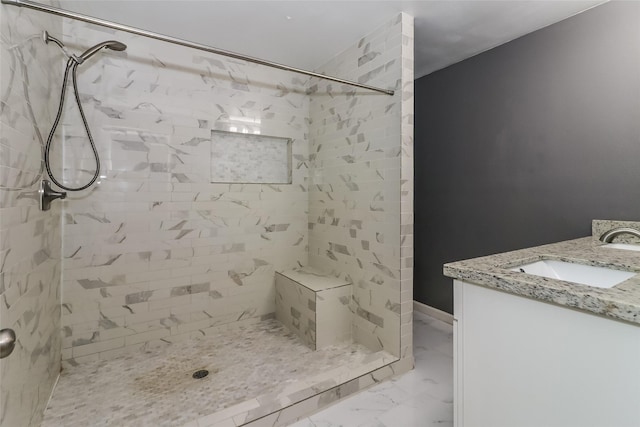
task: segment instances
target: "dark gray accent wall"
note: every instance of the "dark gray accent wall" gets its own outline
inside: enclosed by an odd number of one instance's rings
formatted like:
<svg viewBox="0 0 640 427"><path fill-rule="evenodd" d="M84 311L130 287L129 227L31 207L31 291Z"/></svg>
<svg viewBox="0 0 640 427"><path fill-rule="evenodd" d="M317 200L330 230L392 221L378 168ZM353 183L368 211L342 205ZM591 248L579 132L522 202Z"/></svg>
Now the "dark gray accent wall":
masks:
<svg viewBox="0 0 640 427"><path fill-rule="evenodd" d="M416 80L415 150L415 245L414 296L416 300L451 313L453 301L451 280L442 275L443 263L590 235L591 219L640 220L640 2L611 2Z"/></svg>

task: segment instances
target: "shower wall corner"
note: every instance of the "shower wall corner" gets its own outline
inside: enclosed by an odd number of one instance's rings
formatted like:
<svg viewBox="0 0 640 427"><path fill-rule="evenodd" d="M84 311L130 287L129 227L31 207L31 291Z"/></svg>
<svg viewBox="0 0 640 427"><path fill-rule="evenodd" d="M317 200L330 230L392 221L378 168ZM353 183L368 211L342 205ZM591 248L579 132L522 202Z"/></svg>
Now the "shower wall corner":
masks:
<svg viewBox="0 0 640 427"><path fill-rule="evenodd" d="M309 266L353 282L352 308L354 340L374 350L384 350L399 358L397 372L412 369L413 204L413 17L401 13L330 60L317 71L368 84L395 89L394 96L375 94L330 82L313 79L310 85L310 160L309 221Z"/></svg>
<svg viewBox="0 0 640 427"><path fill-rule="evenodd" d="M0 427L39 425L49 398L60 372L61 352L61 205L56 203L48 212L40 212L37 193L42 176L41 145L55 114L55 99L60 89L59 75L51 70L59 70L62 59L59 51L48 48L42 41L42 31L46 30L57 35L62 32L62 18L13 7L2 5L0 9L1 52L0 89L0 272L0 329L9 328L14 330L17 338L16 346L11 354L0 361Z"/></svg>

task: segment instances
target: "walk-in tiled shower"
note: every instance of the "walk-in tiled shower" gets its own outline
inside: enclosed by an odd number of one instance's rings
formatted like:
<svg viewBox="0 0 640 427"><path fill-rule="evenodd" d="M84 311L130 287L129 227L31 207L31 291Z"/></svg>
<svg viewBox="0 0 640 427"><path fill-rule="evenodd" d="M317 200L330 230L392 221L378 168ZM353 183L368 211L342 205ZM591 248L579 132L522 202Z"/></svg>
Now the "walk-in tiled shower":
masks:
<svg viewBox="0 0 640 427"><path fill-rule="evenodd" d="M2 40L0 159L0 266L0 326L15 329L19 342L13 354L0 361L0 426L26 425L136 425L282 425L393 374L411 368L413 141L413 21L407 14L396 15L326 63L318 72L396 90L391 96L198 51L43 13L4 6L0 9ZM79 71L80 96L100 154L102 169L97 185L54 202L51 211L38 210L40 138L48 133L55 115L65 59L58 48L45 45L40 36L44 29L76 51L112 38L127 44L126 52L105 51L91 58ZM57 137L52 162L68 184L77 185L89 180L95 167L75 105L69 101ZM307 267L318 281L327 280L342 289L331 305L302 278L284 294L275 286L275 276ZM303 337L316 337L341 312L341 337L316 350ZM285 326L275 318L278 305L287 309ZM209 371L203 378L192 377L200 369Z"/></svg>

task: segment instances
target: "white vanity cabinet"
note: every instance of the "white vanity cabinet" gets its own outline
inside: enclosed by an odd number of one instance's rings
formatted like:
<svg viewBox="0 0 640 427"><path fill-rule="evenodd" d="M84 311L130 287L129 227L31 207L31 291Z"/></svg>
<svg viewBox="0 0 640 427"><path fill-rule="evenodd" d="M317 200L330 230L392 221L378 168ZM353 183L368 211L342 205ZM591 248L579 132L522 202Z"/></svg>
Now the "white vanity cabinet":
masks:
<svg viewBox="0 0 640 427"><path fill-rule="evenodd" d="M640 427L640 326L456 280L454 284L454 424L458 427Z"/></svg>

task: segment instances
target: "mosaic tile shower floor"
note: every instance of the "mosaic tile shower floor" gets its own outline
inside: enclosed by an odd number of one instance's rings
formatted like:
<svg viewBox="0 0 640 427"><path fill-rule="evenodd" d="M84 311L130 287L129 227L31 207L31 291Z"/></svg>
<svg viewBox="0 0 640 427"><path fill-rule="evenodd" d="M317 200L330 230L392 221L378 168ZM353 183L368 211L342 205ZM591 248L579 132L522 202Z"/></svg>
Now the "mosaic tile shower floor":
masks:
<svg viewBox="0 0 640 427"><path fill-rule="evenodd" d="M113 359L82 364L62 373L46 412L42 427L75 426L177 426L197 421L197 425L238 425L261 417L396 360L386 352L373 353L361 345L346 343L313 352L276 320L268 320L251 326L237 326L197 340L187 341L159 350L129 354ZM210 370L209 375L201 379L193 379L191 374L200 369Z"/></svg>

